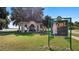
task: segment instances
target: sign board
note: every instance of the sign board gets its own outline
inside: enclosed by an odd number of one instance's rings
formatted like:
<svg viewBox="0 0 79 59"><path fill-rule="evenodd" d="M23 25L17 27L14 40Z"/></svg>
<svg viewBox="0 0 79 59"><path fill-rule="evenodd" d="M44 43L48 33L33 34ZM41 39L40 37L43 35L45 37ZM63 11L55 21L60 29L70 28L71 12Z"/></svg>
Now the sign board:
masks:
<svg viewBox="0 0 79 59"><path fill-rule="evenodd" d="M56 36L68 36L68 20L62 20L60 21L54 21L52 24L51 31L52 29L52 34Z"/></svg>
<svg viewBox="0 0 79 59"><path fill-rule="evenodd" d="M53 38L56 36L67 36L63 38L68 39L69 39L70 44L70 48L72 51L72 31L71 26L72 18L67 17L69 18L63 18L59 16L60 17L54 18L48 21L48 46L51 51L54 49L51 48L51 44L50 41L51 43L51 38L55 39ZM70 23L69 25L67 24ZM70 31L69 33L67 32ZM49 29L51 28L51 30ZM51 22L51 23L50 24L50 22ZM51 24L51 27L50 26ZM68 29L68 27L69 27L69 28ZM59 39L60 39L60 38L59 37Z"/></svg>

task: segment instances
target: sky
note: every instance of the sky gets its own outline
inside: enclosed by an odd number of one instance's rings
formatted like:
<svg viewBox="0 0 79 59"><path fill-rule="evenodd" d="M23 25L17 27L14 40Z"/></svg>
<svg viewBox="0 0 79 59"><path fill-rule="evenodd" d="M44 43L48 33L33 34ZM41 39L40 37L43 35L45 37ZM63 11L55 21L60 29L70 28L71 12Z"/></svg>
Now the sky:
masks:
<svg viewBox="0 0 79 59"><path fill-rule="evenodd" d="M66 17L71 17L73 22L78 21L79 21L79 7L48 7L44 10L44 14L47 15L51 16L52 18L56 18L57 16Z"/></svg>
<svg viewBox="0 0 79 59"><path fill-rule="evenodd" d="M48 15L52 17L52 18L56 18L57 16L66 17L71 17L72 18L72 22L79 21L79 7L43 7L45 8L43 12L45 17L45 15ZM9 12L10 16L12 12L10 7L7 7L7 9L5 9ZM12 25L12 21L9 25L9 28L14 28L16 27Z"/></svg>

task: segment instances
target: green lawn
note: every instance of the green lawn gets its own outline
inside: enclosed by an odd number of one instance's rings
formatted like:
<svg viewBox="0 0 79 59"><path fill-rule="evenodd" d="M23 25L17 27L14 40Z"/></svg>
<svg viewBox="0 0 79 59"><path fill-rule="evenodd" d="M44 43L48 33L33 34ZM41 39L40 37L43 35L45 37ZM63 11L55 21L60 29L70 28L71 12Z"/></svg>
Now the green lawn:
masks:
<svg viewBox="0 0 79 59"><path fill-rule="evenodd" d="M33 33L31 34L24 34L23 32L23 34L12 32L6 32L8 33L3 32L5 33L0 33L0 51L49 51L48 46L48 35L40 34ZM53 39L52 37L50 45L51 47L52 48L57 51L60 51L69 50L69 39L65 39L64 37L56 37ZM73 50L78 50L79 52L79 41L78 40L74 40L74 38L72 42L73 42Z"/></svg>
<svg viewBox="0 0 79 59"><path fill-rule="evenodd" d="M24 50L22 51L27 50L33 50L37 51L38 49L38 51L43 50L47 50L49 49L43 46L47 46L47 35L33 34L25 34L27 35L20 34L14 35L16 34L7 34L9 35L4 35L0 36L0 50L18 50L16 51Z"/></svg>
<svg viewBox="0 0 79 59"><path fill-rule="evenodd" d="M51 43L52 47L55 51L70 51L70 40L68 39L63 38L65 37L56 37L53 39L51 39ZM79 51L79 41L74 39L72 39L72 45L73 51Z"/></svg>

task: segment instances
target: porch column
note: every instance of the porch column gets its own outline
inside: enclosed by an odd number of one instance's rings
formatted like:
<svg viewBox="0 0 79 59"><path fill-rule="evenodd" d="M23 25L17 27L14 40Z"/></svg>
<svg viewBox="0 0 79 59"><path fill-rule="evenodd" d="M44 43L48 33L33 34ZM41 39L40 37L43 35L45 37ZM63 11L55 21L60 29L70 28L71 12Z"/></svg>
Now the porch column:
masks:
<svg viewBox="0 0 79 59"><path fill-rule="evenodd" d="M38 32L40 32L40 23L38 26Z"/></svg>
<svg viewBox="0 0 79 59"><path fill-rule="evenodd" d="M36 32L38 32L37 27L37 23L35 26L34 24Z"/></svg>
<svg viewBox="0 0 79 59"><path fill-rule="evenodd" d="M27 22L27 32L29 32L29 24Z"/></svg>
<svg viewBox="0 0 79 59"><path fill-rule="evenodd" d="M23 22L21 25L21 31L24 32L25 32L25 26Z"/></svg>

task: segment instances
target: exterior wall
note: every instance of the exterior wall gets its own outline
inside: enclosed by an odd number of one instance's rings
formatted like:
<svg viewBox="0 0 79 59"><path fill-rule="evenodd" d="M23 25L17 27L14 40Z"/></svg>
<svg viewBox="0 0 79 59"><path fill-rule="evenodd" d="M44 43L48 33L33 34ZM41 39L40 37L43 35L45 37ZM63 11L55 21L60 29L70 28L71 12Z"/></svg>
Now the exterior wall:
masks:
<svg viewBox="0 0 79 59"><path fill-rule="evenodd" d="M31 22L20 22L19 25L21 28L20 30L23 32L25 32L25 25L27 25L27 32L29 32L29 27L33 24L35 28L36 32L40 32L40 27L41 23L38 23L34 21L29 21Z"/></svg>

